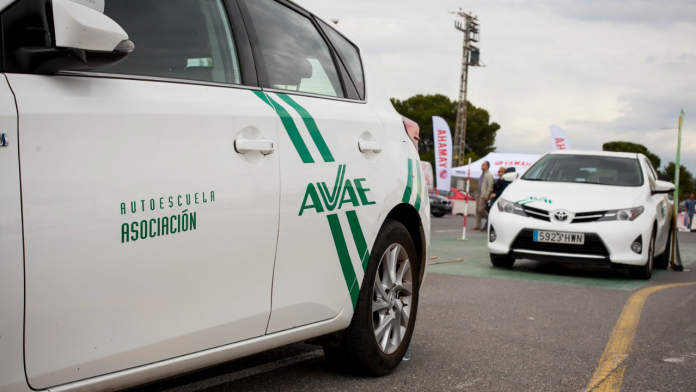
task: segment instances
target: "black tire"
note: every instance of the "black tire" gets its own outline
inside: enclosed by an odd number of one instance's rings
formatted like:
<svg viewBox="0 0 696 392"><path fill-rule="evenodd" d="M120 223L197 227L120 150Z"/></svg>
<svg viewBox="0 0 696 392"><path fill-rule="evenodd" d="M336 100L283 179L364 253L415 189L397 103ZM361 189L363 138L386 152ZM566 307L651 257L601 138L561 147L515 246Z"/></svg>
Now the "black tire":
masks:
<svg viewBox="0 0 696 392"><path fill-rule="evenodd" d="M438 213L433 212L432 215L439 218L443 217L446 214L443 212L436 212Z"/></svg>
<svg viewBox="0 0 696 392"><path fill-rule="evenodd" d="M419 294L420 265L412 238L404 225L388 218L379 233L372 251L352 320L350 325L344 332L340 345L336 347L323 346L326 358L333 366L338 371L371 376L383 376L392 372L400 363L410 344L416 320ZM382 256L392 244L400 244L407 253L412 272L412 294L409 320L403 339L394 352L386 355L379 347L374 333L372 304L374 296L375 279Z"/></svg>
<svg viewBox="0 0 696 392"><path fill-rule="evenodd" d="M505 255L497 254L492 254L491 252L490 257L491 263L496 267L506 268L510 268L514 265L515 261L515 259L509 256Z"/></svg>
<svg viewBox="0 0 696 392"><path fill-rule="evenodd" d="M667 244L664 251L660 256L656 256L654 262L654 269L667 269L669 266L669 262L671 255L671 246L673 231L673 225L672 227L673 222L670 221L669 224L670 225L668 231Z"/></svg>
<svg viewBox="0 0 696 392"><path fill-rule="evenodd" d="M654 252L655 240L656 232L654 228L649 243L648 255L648 259L645 265L637 268L630 269L629 274L631 278L647 280L651 278L655 259Z"/></svg>

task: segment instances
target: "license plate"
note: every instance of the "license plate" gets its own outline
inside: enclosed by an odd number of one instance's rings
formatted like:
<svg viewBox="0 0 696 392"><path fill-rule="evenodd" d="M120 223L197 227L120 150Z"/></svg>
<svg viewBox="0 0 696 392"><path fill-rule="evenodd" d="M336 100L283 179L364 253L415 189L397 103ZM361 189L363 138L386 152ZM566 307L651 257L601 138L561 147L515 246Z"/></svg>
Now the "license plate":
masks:
<svg viewBox="0 0 696 392"><path fill-rule="evenodd" d="M582 233L570 233L558 232L538 231L534 231L534 242L555 243L584 245L585 235Z"/></svg>

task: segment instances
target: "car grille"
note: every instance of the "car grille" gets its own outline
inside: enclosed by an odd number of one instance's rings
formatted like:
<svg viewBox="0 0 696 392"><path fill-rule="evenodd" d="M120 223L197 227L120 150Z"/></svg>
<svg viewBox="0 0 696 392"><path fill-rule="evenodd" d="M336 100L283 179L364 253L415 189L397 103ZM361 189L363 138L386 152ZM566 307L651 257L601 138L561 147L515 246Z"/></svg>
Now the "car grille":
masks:
<svg viewBox="0 0 696 392"><path fill-rule="evenodd" d="M550 222L549 212L544 210L526 206L523 206L523 209L527 216L537 219L543 220L549 222Z"/></svg>
<svg viewBox="0 0 696 392"><path fill-rule="evenodd" d="M602 218L607 211L599 211L595 212L589 212L579 213L575 214L574 219L569 223L583 223L594 222ZM529 217L549 222L551 221L550 216L550 212L545 210L540 209L527 206L523 206L523 209L526 215Z"/></svg>
<svg viewBox="0 0 696 392"><path fill-rule="evenodd" d="M609 252L597 234L593 233L585 233L585 241L584 245L533 242L534 229L523 229L518 235L511 247L512 251L519 250L525 250L560 253L566 253L570 255L591 255L609 257Z"/></svg>
<svg viewBox="0 0 696 392"><path fill-rule="evenodd" d="M571 222L572 223L581 223L594 222L600 219L608 211L600 211L598 212L593 212L577 213Z"/></svg>

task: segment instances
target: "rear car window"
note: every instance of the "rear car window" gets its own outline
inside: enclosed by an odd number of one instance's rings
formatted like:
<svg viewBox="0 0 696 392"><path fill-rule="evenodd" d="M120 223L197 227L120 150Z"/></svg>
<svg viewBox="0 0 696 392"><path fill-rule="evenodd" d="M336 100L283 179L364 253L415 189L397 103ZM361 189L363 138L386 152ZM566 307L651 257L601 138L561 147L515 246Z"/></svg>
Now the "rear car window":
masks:
<svg viewBox="0 0 696 392"><path fill-rule="evenodd" d="M325 23L320 21L324 30L333 44L335 48L339 53L346 66L350 72L350 76L358 93L361 98L364 97L364 92L363 69L359 53L356 47L332 28Z"/></svg>
<svg viewBox="0 0 696 392"><path fill-rule="evenodd" d="M241 84L237 54L230 26L222 0L108 0L105 6L105 14L118 23L127 33L136 48L120 63L97 72L194 80L233 84Z"/></svg>
<svg viewBox="0 0 696 392"><path fill-rule="evenodd" d="M522 179L533 181L566 182L621 186L643 186L643 179L641 167L637 158L627 158L604 156L562 154L557 155L551 154L542 158L525 173Z"/></svg>
<svg viewBox="0 0 696 392"><path fill-rule="evenodd" d="M271 87L278 89L310 93L335 97L344 97L343 91L334 61L328 46L310 19L272 0L255 0L246 2L250 14L259 40Z"/></svg>

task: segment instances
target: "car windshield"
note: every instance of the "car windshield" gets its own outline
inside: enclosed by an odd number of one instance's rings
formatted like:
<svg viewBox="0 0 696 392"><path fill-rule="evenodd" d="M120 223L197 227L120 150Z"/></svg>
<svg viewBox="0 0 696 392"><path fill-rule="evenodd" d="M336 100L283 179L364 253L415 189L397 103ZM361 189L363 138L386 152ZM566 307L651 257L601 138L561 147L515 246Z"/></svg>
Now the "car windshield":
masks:
<svg viewBox="0 0 696 392"><path fill-rule="evenodd" d="M607 156L552 154L544 157L532 166L521 179L533 181L566 182L596 184L604 185L637 187L643 185L643 178L638 159L632 158L611 157Z"/></svg>

